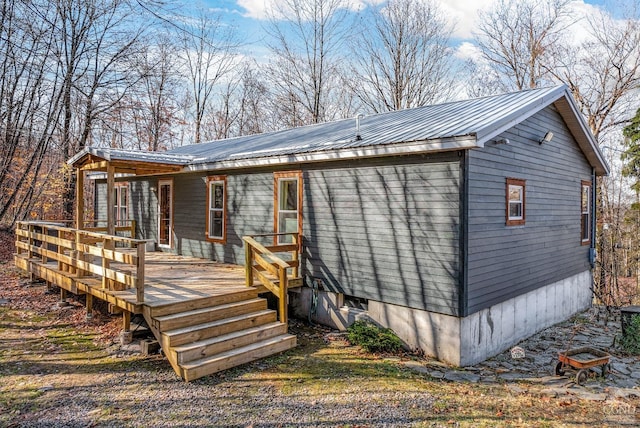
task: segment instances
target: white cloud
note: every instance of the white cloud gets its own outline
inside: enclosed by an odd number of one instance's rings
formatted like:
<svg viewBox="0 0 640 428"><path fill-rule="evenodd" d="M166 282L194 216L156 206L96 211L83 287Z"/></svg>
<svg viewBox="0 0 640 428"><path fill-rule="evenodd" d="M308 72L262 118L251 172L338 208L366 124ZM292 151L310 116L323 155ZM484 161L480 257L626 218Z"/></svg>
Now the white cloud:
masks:
<svg viewBox="0 0 640 428"><path fill-rule="evenodd" d="M471 39L473 31L477 28L478 20L478 12L487 8L496 2L496 0L476 0L472 1L466 0L436 0L446 16L450 21L455 23L455 27L453 37L463 39Z"/></svg>
<svg viewBox="0 0 640 428"><path fill-rule="evenodd" d="M273 6L281 6L283 1L275 0L237 0L237 4L245 10L244 16L250 18L261 20L267 19L270 11L278 10ZM384 3L387 0L344 0L344 7L354 11L358 11L368 6Z"/></svg>
<svg viewBox="0 0 640 428"><path fill-rule="evenodd" d="M471 60L475 62L479 62L481 57L481 52L479 48L474 44L470 42L465 41L458 46L455 51L454 56L462 61Z"/></svg>
<svg viewBox="0 0 640 428"><path fill-rule="evenodd" d="M237 4L247 12L243 15L246 17L256 19L266 19L267 15L267 12L273 3L273 0L238 0Z"/></svg>

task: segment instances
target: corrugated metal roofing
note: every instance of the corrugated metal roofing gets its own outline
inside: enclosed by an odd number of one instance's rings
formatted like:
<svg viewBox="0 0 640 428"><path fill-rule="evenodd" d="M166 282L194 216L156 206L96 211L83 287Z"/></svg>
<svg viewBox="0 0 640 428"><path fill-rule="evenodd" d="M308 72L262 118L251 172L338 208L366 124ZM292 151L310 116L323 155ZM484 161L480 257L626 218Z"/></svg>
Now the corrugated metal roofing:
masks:
<svg viewBox="0 0 640 428"><path fill-rule="evenodd" d="M87 147L70 159L67 163L73 164L85 155L90 154L109 161L132 161L152 163L158 163L172 165L186 165L190 163L193 157L186 154L180 154L165 152L155 152L115 149L112 148Z"/></svg>
<svg viewBox="0 0 640 428"><path fill-rule="evenodd" d="M554 87L526 90L512 93L427 106L361 117L359 134L361 138L356 138L356 122L353 118L295 128L269 133L238 137L185 146L164 153L95 148L87 148L70 160L70 165L88 153L110 160L123 160L183 165L189 170L208 169L316 161L321 160L412 153L423 153L480 147L506 130L521 122L552 103L568 107L559 109L587 158L598 174L608 174L608 168L584 119L581 115L567 87L562 85Z"/></svg>
<svg viewBox="0 0 640 428"><path fill-rule="evenodd" d="M429 141L452 139L458 137L474 137L479 147L484 144L483 137L491 135L493 130L499 129L501 124L510 122L512 116L532 109L544 99L560 97L564 91L564 86L529 90L506 94L475 99L452 102L361 117L360 130L361 140L356 139L356 120L350 119L300 127L271 133L246 136L180 147L168 153L194 156L192 164L297 154L413 142L417 141L424 142L428 151Z"/></svg>

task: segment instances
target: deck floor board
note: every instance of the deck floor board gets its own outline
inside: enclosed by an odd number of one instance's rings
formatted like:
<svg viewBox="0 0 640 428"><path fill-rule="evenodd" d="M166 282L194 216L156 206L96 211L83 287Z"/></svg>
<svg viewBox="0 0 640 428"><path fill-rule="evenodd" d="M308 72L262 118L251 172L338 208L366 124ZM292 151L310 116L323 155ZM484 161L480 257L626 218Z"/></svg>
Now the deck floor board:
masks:
<svg viewBox="0 0 640 428"><path fill-rule="evenodd" d="M182 256L160 252L148 252L145 258L145 275L144 302L140 304L136 302L136 288L130 288L120 291L103 289L101 280L98 276L90 275L82 277L59 270L56 262L43 263L40 258L27 259L32 263L37 264L59 275L72 278L82 292L88 292L100 298L107 296L113 298L118 306L138 312L142 310L142 305L151 307L162 306L215 296L219 296L242 291L246 291L244 266L225 264L209 260ZM111 262L111 269L119 270L119 263Z"/></svg>

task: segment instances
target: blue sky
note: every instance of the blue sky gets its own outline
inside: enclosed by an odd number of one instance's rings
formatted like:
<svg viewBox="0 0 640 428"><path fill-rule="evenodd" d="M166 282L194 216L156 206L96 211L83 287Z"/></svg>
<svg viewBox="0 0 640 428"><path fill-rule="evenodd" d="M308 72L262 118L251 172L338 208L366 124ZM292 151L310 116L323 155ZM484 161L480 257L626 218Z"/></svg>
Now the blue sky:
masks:
<svg viewBox="0 0 640 428"><path fill-rule="evenodd" d="M237 28L245 44L244 50L246 54L259 57L266 53L264 42L266 36L264 30L266 10L278 0L203 0L201 4L219 14L223 21ZM452 43L464 56L464 51L470 49L472 32L477 26L477 14L480 9L489 7L497 1L495 0L434 0L439 3L445 14L456 22L456 28L453 35ZM603 0L574 0L571 4L572 11L578 16L588 14L592 14L595 8L607 9L610 3ZM354 9L384 2L383 0L349 0ZM576 37L581 38L580 31L583 31L584 26L575 26Z"/></svg>

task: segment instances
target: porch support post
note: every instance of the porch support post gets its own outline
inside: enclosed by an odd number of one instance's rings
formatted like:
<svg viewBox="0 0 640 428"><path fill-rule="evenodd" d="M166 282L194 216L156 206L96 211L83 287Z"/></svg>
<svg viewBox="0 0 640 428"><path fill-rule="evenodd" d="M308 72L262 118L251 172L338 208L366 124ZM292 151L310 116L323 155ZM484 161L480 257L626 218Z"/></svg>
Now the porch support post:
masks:
<svg viewBox="0 0 640 428"><path fill-rule="evenodd" d="M120 341L122 345L125 345L131 343L133 338L133 334L130 329L131 313L125 309L122 314L123 314L123 330L120 335Z"/></svg>
<svg viewBox="0 0 640 428"><path fill-rule="evenodd" d="M76 173L77 177L76 178L76 221L75 228L79 230L84 229L84 177L85 173L81 168L77 168Z"/></svg>
<svg viewBox="0 0 640 428"><path fill-rule="evenodd" d="M89 320L93 318L92 310L93 308L93 295L89 293L88 293L84 296L86 296L86 319Z"/></svg>
<svg viewBox="0 0 640 428"><path fill-rule="evenodd" d="M67 300L67 290L63 288L60 288L60 301L58 302L58 306L60 307L69 305L68 304Z"/></svg>
<svg viewBox="0 0 640 428"><path fill-rule="evenodd" d="M107 235L115 235L115 221L114 216L115 196L114 192L115 182L114 183L115 175L115 168L109 163L107 167Z"/></svg>

